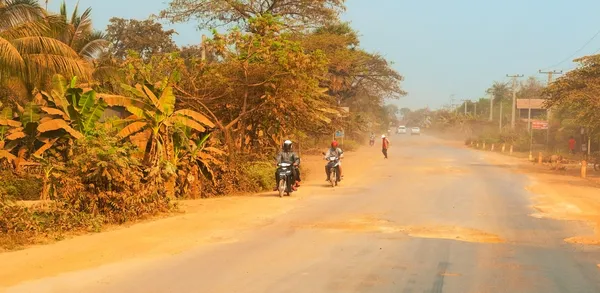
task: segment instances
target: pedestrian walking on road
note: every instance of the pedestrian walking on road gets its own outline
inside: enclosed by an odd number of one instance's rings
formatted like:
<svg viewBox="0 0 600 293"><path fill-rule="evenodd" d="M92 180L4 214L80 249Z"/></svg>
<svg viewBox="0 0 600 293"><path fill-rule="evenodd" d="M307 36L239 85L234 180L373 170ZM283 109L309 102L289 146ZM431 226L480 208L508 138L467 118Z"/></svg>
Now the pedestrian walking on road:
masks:
<svg viewBox="0 0 600 293"><path fill-rule="evenodd" d="M570 138L568 142L569 146L569 150L571 154L575 154L576 141L573 136L570 136Z"/></svg>
<svg viewBox="0 0 600 293"><path fill-rule="evenodd" d="M382 135L382 152L383 154L385 159L388 159L388 151L390 144L389 140L387 139L386 135Z"/></svg>

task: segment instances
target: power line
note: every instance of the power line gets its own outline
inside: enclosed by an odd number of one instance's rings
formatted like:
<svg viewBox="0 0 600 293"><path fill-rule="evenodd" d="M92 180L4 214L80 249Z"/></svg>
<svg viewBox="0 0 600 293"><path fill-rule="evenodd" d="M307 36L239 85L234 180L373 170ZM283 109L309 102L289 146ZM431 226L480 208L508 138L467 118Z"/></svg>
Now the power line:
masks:
<svg viewBox="0 0 600 293"><path fill-rule="evenodd" d="M570 61L575 56L588 46L594 39L600 35L600 30L598 30L593 36L593 37L588 40L585 44L572 54L568 57L557 63L551 66L549 66L543 69L544 70L559 66L560 65L567 61ZM596 52L600 51L600 50L596 51Z"/></svg>

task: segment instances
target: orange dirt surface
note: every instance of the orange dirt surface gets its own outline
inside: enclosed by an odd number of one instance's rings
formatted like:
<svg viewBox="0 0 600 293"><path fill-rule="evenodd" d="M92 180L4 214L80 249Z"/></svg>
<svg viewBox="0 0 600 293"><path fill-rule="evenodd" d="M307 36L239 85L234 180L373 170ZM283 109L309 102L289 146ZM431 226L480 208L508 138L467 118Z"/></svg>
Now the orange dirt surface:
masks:
<svg viewBox="0 0 600 293"><path fill-rule="evenodd" d="M65 272L81 270L130 259L149 258L177 254L195 246L222 243L235 242L237 233L245 229L266 223L270 219L289 211L300 199L272 200L266 197L230 197L183 202L184 214L169 218L137 224L130 227L123 227L102 233L80 236L48 245L35 246L19 251L8 252L0 254L0 286L9 286L28 280L52 276Z"/></svg>
<svg viewBox="0 0 600 293"><path fill-rule="evenodd" d="M581 221L589 224L596 231L591 235L575 235L564 240L568 243L587 245L600 245L600 201L598 184L594 178L584 179L577 176L578 172L569 172L551 171L549 165L543 165L533 164L524 160L501 155L488 153L489 161L511 165L514 171L525 174L530 178L532 183L527 189L534 195L532 208L536 211L531 214L532 217L568 221Z"/></svg>
<svg viewBox="0 0 600 293"><path fill-rule="evenodd" d="M371 216L365 216L344 220L337 222L330 222L311 224L299 225L298 228L313 229L319 229L335 231L342 231L358 233L381 233L385 234L400 233L410 237L419 238L445 239L465 242L482 243L502 243L506 241L496 235L470 228L453 226L439 225L401 226L387 220Z"/></svg>
<svg viewBox="0 0 600 293"><path fill-rule="evenodd" d="M584 235L576 236L565 239L566 242L574 244L595 245L600 245L600 199L598 196L600 190L596 187L587 185L584 179L575 179L565 180L562 175L539 174L535 174L535 184L529 187L529 190L537 195L534 199L534 208L538 211L531 216L540 217L545 217L558 220L573 221L584 221L593 227L595 231L593 235Z"/></svg>

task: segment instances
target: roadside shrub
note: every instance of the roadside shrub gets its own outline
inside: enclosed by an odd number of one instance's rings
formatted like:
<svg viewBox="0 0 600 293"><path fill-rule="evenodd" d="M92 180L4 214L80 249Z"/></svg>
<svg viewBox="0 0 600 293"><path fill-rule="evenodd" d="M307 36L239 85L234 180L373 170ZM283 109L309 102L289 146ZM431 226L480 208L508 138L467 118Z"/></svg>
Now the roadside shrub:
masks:
<svg viewBox="0 0 600 293"><path fill-rule="evenodd" d="M268 190L273 186L274 182L274 175L275 167L273 162L263 160L263 161L250 162L245 164L242 169L243 171L243 176L248 179L248 183L249 191L255 191L255 192Z"/></svg>
<svg viewBox="0 0 600 293"><path fill-rule="evenodd" d="M514 147L514 151L525 151L529 150L530 141L529 132L522 130L508 130L510 131L505 131L500 134L501 141L506 143L510 145L511 143Z"/></svg>
<svg viewBox="0 0 600 293"><path fill-rule="evenodd" d="M495 144L503 142L503 140L501 136L499 131L496 129L489 128L485 127L481 127L478 131L477 141L481 143L491 144Z"/></svg>
<svg viewBox="0 0 600 293"><path fill-rule="evenodd" d="M4 193L7 198L14 200L39 200L42 189L42 180L34 175L26 174L19 176L8 170L2 170L0 173L0 193Z"/></svg>
<svg viewBox="0 0 600 293"><path fill-rule="evenodd" d="M529 138L525 137L519 137L514 143L514 150L520 152L530 151L529 150L530 146L530 143Z"/></svg>
<svg viewBox="0 0 600 293"><path fill-rule="evenodd" d="M343 149L345 151L355 151L359 149L360 147L360 143L354 140L352 140L346 139L348 140L344 140Z"/></svg>
<svg viewBox="0 0 600 293"><path fill-rule="evenodd" d="M66 164L63 172L55 175L56 196L55 200L64 205L67 209L95 216L102 216L104 223L122 223L144 218L169 211L174 208L170 198L166 196L166 192L161 174L155 170L145 170L139 161L132 156L136 151L135 147L129 144L120 144L113 136L101 135L97 137L78 141L70 161Z"/></svg>
<svg viewBox="0 0 600 293"><path fill-rule="evenodd" d="M242 173L239 167L234 166L232 165L236 163L228 163L219 167L214 173L214 181L206 181L204 187L202 194L202 197L205 198L227 194L233 193L241 189L240 184L240 178L242 177Z"/></svg>
<svg viewBox="0 0 600 293"><path fill-rule="evenodd" d="M39 204L29 207L18 205L0 195L0 248L9 249L13 249L18 248L24 245L39 243L47 239L58 239L63 238L66 233L70 233L78 231L94 232L99 231L102 224L102 219L89 214L78 212L71 209L60 203Z"/></svg>
<svg viewBox="0 0 600 293"><path fill-rule="evenodd" d="M301 155L315 155L319 154L328 148L332 140L332 136L316 136L312 137L308 137L300 143ZM295 150L298 151L298 149Z"/></svg>
<svg viewBox="0 0 600 293"><path fill-rule="evenodd" d="M58 168L49 176L55 192L50 203L43 203L28 207L15 203L13 196L9 197L9 192L15 192L10 188L0 188L0 247L11 249L24 245L37 243L49 239L59 239L70 233L81 231L88 232L99 231L103 224L119 224L173 211L177 207L166 194L164 180L159 170L146 170L133 155L137 151L135 147L127 143L121 143L113 136L98 132L97 136L76 141L69 161Z"/></svg>

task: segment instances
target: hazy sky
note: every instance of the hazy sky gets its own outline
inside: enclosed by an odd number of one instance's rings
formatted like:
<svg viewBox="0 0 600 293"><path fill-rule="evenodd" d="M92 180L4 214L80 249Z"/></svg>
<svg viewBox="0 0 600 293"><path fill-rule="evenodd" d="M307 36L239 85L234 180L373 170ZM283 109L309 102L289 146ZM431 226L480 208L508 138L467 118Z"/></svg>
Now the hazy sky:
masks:
<svg viewBox="0 0 600 293"><path fill-rule="evenodd" d="M540 69L569 69L573 67L571 55L582 56L600 51L600 35L588 43L600 30L600 1L588 0L427 0L347 0L348 9L343 18L352 22L354 28L360 32L363 47L370 51L378 52L394 62L394 67L406 78L403 87L410 94L399 101L397 105L415 108L428 106L436 108L448 102L452 93L456 99L472 99L484 96L485 90L494 80L507 81L506 74L517 74L534 75L545 81L545 77L536 73ZM80 0L80 7L92 7L95 26L100 29L105 28L109 18L113 16L142 19L153 13L158 13L168 0ZM199 43L200 35L194 23L173 26L180 33L175 38L178 44ZM59 0L50 0L51 9L58 8ZM76 0L66 0L71 8Z"/></svg>

